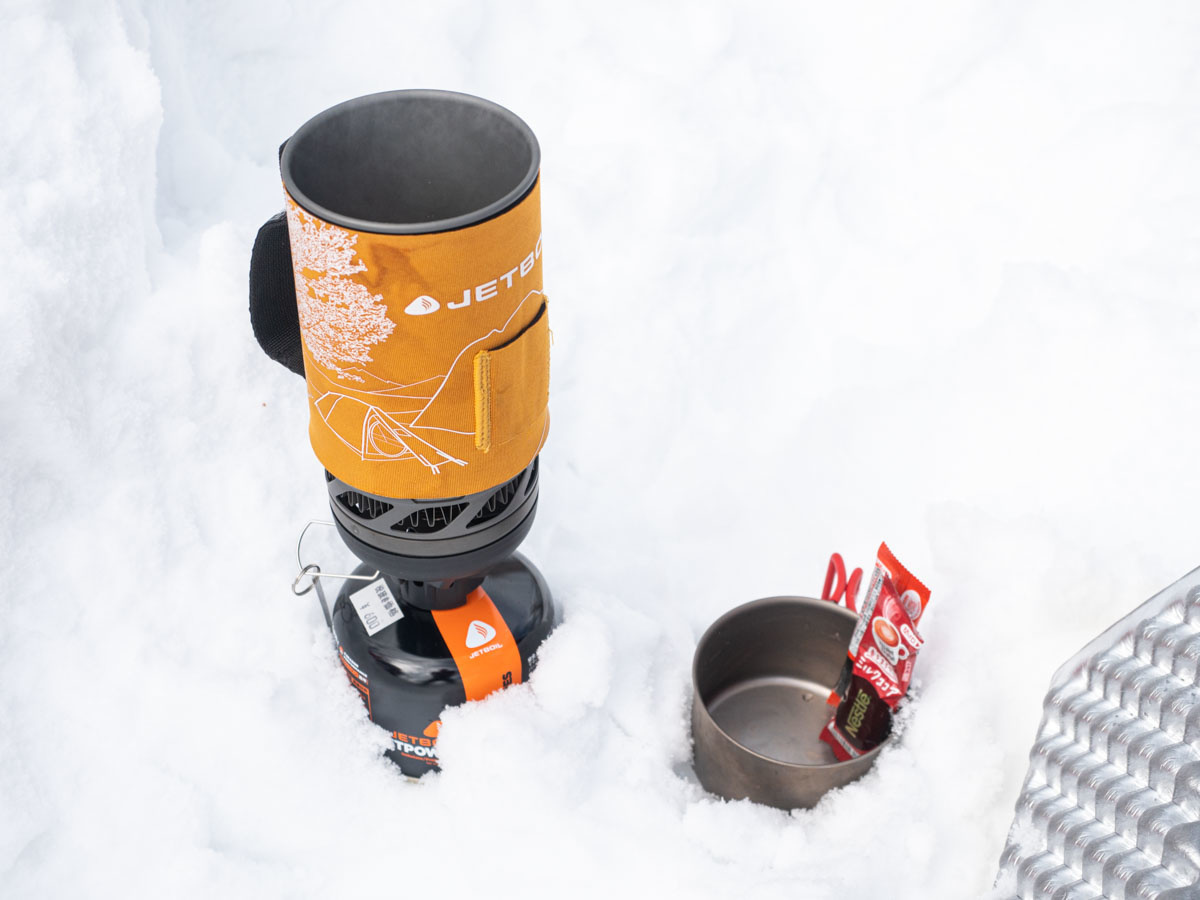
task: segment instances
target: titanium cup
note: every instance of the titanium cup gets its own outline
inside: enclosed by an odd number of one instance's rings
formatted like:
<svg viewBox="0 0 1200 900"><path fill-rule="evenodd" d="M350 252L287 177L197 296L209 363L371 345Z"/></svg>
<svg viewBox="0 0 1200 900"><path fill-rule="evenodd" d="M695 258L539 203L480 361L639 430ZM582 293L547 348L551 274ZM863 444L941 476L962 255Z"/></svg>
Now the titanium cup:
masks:
<svg viewBox="0 0 1200 900"><path fill-rule="evenodd" d="M745 799L783 809L812 808L826 792L856 780L870 769L881 747L853 760L839 762L818 735L834 711L825 701L838 679L857 618L855 614L830 602L800 597L775 597L756 600L729 611L712 624L699 641L694 657L692 724L695 772L705 789L727 799Z"/></svg>

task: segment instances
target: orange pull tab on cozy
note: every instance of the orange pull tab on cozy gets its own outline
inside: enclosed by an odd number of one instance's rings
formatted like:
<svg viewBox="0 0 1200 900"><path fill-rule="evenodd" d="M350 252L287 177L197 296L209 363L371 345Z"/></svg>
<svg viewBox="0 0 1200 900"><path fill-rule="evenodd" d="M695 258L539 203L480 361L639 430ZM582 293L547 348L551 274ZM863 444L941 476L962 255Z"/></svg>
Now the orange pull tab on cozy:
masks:
<svg viewBox="0 0 1200 900"><path fill-rule="evenodd" d="M544 433L548 401L550 332L548 322L547 304L543 303L530 323L520 334L495 349L478 351L473 360L475 400L475 447L486 454L494 447L501 447L537 429L539 422Z"/></svg>
<svg viewBox="0 0 1200 900"><path fill-rule="evenodd" d="M481 699L494 691L522 681L522 662L516 640L486 591L479 586L469 594L465 604L454 609L434 610L432 614L438 629L450 650L463 682L467 701Z"/></svg>

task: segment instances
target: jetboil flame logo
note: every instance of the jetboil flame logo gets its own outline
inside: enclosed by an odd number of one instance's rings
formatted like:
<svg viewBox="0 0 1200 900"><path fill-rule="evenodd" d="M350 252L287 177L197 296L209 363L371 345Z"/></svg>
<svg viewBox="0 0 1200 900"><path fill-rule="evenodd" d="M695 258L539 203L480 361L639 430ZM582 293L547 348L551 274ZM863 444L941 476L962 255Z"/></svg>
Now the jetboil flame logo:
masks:
<svg viewBox="0 0 1200 900"><path fill-rule="evenodd" d="M525 278L531 272L541 253L542 241L540 235L534 248L515 266L503 274L481 284L463 290L461 300L451 301L444 305L448 309L464 309L473 303L481 303L498 296L501 289L508 290L512 289L516 280ZM437 312L442 306L439 300L429 295L420 295L412 300L404 309L405 314L412 316L422 316Z"/></svg>
<svg viewBox="0 0 1200 900"><path fill-rule="evenodd" d="M437 311L440 307L439 301L434 298L427 295L421 295L413 300L405 309L405 313L409 315L417 316L429 314Z"/></svg>
<svg viewBox="0 0 1200 900"><path fill-rule="evenodd" d="M494 627L487 623L477 620L473 620L468 628L465 644L468 649L474 649L487 643L493 639L496 635L496 631Z"/></svg>
<svg viewBox="0 0 1200 900"><path fill-rule="evenodd" d="M489 644L497 635L496 629L491 625L480 620L473 620L469 625L464 643L467 648L475 651L468 657L472 659L501 648L504 644L500 642Z"/></svg>

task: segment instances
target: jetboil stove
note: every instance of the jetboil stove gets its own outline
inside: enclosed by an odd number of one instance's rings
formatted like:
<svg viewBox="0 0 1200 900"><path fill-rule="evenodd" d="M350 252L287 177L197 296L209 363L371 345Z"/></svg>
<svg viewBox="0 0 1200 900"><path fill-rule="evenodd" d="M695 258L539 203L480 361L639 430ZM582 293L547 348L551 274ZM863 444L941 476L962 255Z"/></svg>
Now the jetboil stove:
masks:
<svg viewBox="0 0 1200 900"><path fill-rule="evenodd" d="M310 442L325 471L333 527L359 562L329 604L319 562L304 567L304 591L316 587L347 676L375 721L393 734L392 758L406 774L417 776L436 767L441 710L527 679L538 647L558 620L554 604L541 573L515 551L533 524L539 492L538 457L548 431L549 323L542 281L538 143L528 125L502 107L469 95L438 91L397 91L358 98L324 111L302 126L279 152L287 210L264 224L255 242L250 281L252 325L263 350L307 381Z"/></svg>

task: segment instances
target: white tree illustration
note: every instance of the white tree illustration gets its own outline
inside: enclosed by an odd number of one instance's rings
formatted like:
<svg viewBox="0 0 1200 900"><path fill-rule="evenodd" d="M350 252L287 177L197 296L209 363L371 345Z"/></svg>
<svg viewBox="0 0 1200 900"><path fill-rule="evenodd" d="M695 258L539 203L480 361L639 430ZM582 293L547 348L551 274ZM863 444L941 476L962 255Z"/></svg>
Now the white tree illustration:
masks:
<svg viewBox="0 0 1200 900"><path fill-rule="evenodd" d="M321 222L289 202L288 220L300 326L308 349L315 361L346 379L363 382L360 376L346 370L343 366L371 362L369 347L388 338L396 325L389 319L382 295L374 294L350 276L368 269L355 255L356 235L344 229Z"/></svg>

